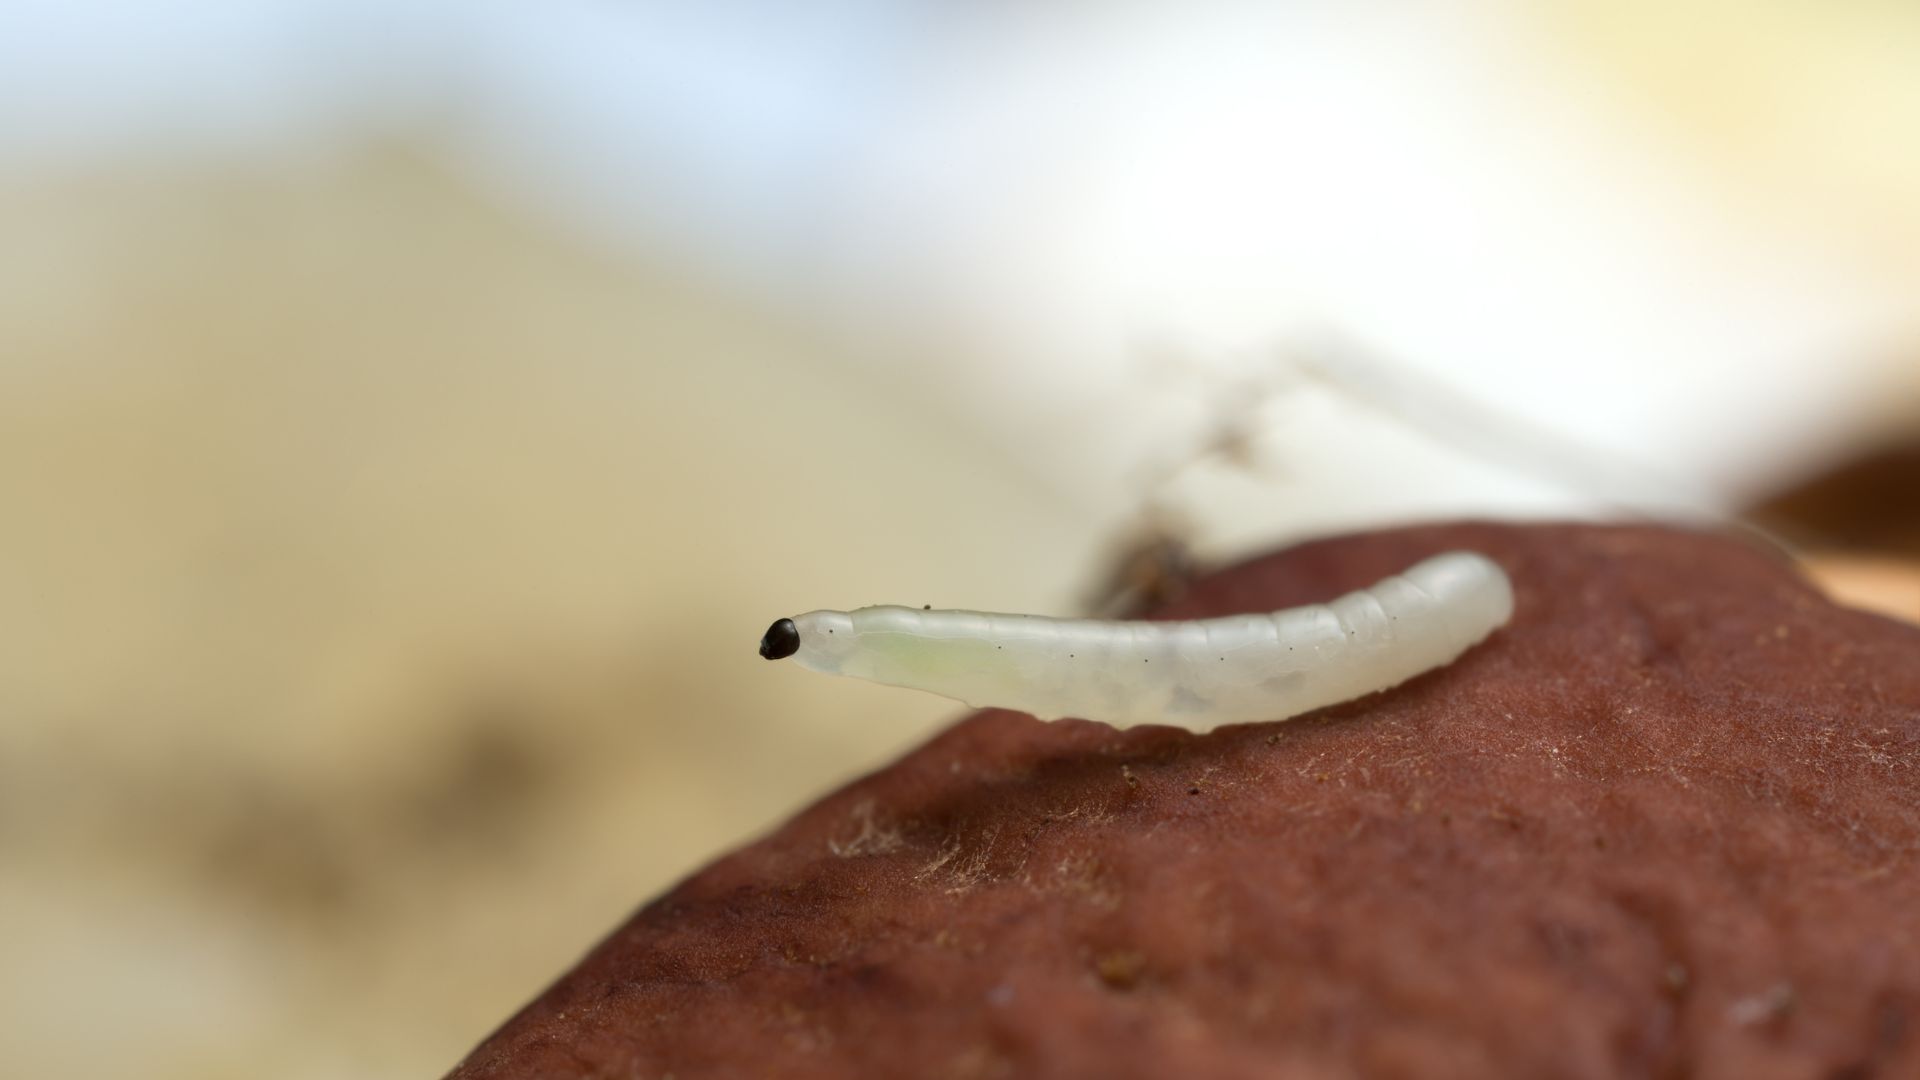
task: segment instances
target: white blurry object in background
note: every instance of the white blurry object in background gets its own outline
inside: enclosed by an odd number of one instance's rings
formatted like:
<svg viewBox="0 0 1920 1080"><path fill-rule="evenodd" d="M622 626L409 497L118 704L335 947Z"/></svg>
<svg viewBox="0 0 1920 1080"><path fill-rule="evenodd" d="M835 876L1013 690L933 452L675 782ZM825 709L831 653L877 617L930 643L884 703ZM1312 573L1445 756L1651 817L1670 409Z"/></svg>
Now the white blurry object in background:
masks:
<svg viewBox="0 0 1920 1080"><path fill-rule="evenodd" d="M98 146L169 131L236 142L383 124L439 143L489 185L604 245L661 253L835 328L847 355L934 386L978 430L1115 521L1129 510L1138 469L1155 454L1205 437L1205 385L1246 375L1298 330L1336 327L1410 371L1699 494L1716 509L1773 481L1782 462L1835 453L1860 420L1905 422L1915 392L1905 345L1920 268L1884 235L1920 232L1920 207L1888 196L1861 205L1841 179L1796 185L1785 161L1864 161L1860 186L1887 192L1920 153L1878 136L1920 101L1914 68L1870 63L1845 83L1836 58L1920 33L1920 17L1726 19L1709 3L1544 17L1526 5L1053 4L991 7L850 0L800 7L757 0L716 5L278 4L243 15L212 6L104 20L57 6L29 8L55 36L14 35L10 125L29 147ZM1347 432L1352 408L1333 408L1322 421L1296 417L1275 452L1368 498L1285 517L1196 492L1185 509L1203 530L1241 538L1397 517L1436 489ZM1593 493L1463 468L1459 509L1564 512L1603 506ZM1141 353L1168 343L1208 361L1188 394L1144 376ZM1706 111L1745 141L1676 139L1673 121ZM1767 66L1801 22L1820 27L1808 64ZM1633 47L1679 30L1700 44L1682 81L1672 53ZM1747 90L1697 102L1724 64ZM1860 154L1833 152L1852 131ZM1623 84L1622 70L1661 77Z"/></svg>

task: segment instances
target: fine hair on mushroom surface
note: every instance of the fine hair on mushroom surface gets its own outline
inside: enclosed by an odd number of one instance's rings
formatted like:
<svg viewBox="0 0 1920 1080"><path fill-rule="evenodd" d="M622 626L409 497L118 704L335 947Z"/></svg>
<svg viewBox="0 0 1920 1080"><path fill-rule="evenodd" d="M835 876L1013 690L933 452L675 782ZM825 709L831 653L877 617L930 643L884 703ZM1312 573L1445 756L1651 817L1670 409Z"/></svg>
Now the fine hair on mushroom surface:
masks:
<svg viewBox="0 0 1920 1080"><path fill-rule="evenodd" d="M1275 724L1227 725L1201 736L1147 723L1128 729L989 709L961 719L889 765L849 783L645 905L600 944L466 1057L457 1080L635 1075L833 1077L1920 1076L1920 857L1920 629L1829 603L1775 550L1732 535L1652 527L1461 522L1376 531L1296 544L1198 578L1180 599L1150 611L1162 627L1314 603L1445 551L1480 551L1504 570L1514 591L1512 623L1455 662L1396 688Z"/></svg>

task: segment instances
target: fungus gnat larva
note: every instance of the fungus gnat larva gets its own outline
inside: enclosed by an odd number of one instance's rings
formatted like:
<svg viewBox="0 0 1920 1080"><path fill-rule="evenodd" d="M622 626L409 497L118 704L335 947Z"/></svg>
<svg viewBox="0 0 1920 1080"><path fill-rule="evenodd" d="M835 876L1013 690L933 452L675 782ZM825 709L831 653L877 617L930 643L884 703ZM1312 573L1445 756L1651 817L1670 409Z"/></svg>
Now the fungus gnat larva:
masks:
<svg viewBox="0 0 1920 1080"><path fill-rule="evenodd" d="M821 610L774 622L759 643L762 658L795 658L804 668L932 692L975 706L1015 709L1045 719L1074 716L1115 724L1169 723L1204 732L1219 724L1280 720L1389 687L1453 661L1510 619L1513 604L1510 582L1499 566L1478 553L1458 551L1432 557L1375 585L1331 601L1272 612L1181 622L1115 622L879 605L848 612Z"/></svg>

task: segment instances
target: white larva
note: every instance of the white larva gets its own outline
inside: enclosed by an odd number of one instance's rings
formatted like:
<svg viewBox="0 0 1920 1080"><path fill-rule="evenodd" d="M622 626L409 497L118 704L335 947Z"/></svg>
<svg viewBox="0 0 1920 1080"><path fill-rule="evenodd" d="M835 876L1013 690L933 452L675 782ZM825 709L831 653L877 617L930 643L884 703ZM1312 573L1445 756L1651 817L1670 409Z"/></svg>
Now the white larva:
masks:
<svg viewBox="0 0 1920 1080"><path fill-rule="evenodd" d="M822 610L776 621L760 642L760 655L772 660L791 656L804 668L932 692L975 706L1021 710L1044 720L1072 716L1114 724L1168 723L1203 732L1221 724L1280 720L1386 688L1453 661L1509 620L1513 604L1510 581L1498 565L1478 553L1458 551L1435 556L1374 585L1331 601L1273 612L1180 622L1113 622L879 605L848 612Z"/></svg>

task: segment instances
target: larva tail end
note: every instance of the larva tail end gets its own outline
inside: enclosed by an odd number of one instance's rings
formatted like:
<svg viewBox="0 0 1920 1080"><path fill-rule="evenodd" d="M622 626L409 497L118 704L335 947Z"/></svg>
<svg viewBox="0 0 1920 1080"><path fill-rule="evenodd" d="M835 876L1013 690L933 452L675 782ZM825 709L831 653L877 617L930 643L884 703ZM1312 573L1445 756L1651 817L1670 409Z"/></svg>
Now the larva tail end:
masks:
<svg viewBox="0 0 1920 1080"><path fill-rule="evenodd" d="M759 656L769 660L776 660L790 657L798 651L800 642L798 628L791 618L783 618L774 622L762 637L759 646Z"/></svg>

